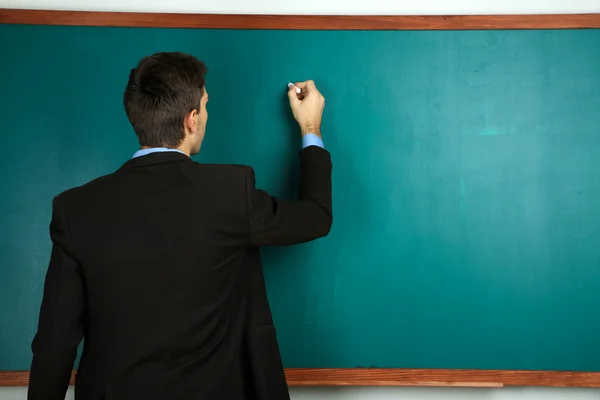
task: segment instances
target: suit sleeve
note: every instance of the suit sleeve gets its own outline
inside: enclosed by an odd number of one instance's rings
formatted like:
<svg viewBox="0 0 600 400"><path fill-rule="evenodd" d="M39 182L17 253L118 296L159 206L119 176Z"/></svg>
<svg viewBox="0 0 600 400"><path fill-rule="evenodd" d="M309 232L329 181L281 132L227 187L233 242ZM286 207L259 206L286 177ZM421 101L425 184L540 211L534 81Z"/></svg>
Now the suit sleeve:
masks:
<svg viewBox="0 0 600 400"><path fill-rule="evenodd" d="M74 362L77 352L77 348L83 337L83 315L85 308L84 283L79 267L71 252L65 217L58 198L53 201L53 213L50 228L50 234L53 245L51 257L46 276L42 303L40 313L37 333L32 343L33 357L29 383L28 400L64 400L69 383Z"/></svg>
<svg viewBox="0 0 600 400"><path fill-rule="evenodd" d="M297 200L284 200L278 199L261 190L255 189L255 180L254 173L250 168L247 180L247 202L250 236L253 245L289 245L307 242L325 236L329 233L332 223L331 173L332 169L330 154L324 149L311 145L300 152L300 179L299 192Z"/></svg>

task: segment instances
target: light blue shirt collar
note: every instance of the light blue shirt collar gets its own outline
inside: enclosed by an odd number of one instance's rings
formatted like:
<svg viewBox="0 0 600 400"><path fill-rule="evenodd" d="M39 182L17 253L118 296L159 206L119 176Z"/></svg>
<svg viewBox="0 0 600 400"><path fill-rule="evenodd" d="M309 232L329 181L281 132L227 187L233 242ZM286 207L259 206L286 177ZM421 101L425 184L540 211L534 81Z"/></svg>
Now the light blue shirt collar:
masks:
<svg viewBox="0 0 600 400"><path fill-rule="evenodd" d="M135 152L132 158L135 158L143 156L154 153L163 152L177 152L187 156L185 153L177 149L168 148L160 147L156 147L154 148L142 149Z"/></svg>

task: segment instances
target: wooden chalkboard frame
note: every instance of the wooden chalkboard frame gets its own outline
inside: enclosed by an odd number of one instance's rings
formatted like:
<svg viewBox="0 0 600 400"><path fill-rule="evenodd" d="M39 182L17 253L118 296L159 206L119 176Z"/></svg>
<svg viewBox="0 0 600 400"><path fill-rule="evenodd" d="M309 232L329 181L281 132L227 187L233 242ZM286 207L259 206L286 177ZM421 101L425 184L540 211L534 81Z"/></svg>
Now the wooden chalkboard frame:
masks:
<svg viewBox="0 0 600 400"><path fill-rule="evenodd" d="M389 369L367 368L325 369L290 368L285 371L289 386L410 386L433 387L463 387L500 388L507 386L581 387L600 388L600 372L537 371L511 370L476 370L444 369ZM29 371L0 371L0 386L27 386L29 381ZM75 382L75 370L71 379L71 385Z"/></svg>
<svg viewBox="0 0 600 400"><path fill-rule="evenodd" d="M495 30L518 29L587 29L600 28L600 14L501 15L409 16L377 16L263 15L143 13L68 11L9 9L0 9L0 24L22 24L79 26L134 27L235 29L328 30ZM293 368L285 370L289 386L430 386L463 387L543 386L582 387L600 387L600 372L497 370L423 369L385 369L374 368L320 369ZM29 371L0 371L0 386L27 386L29 379Z"/></svg>
<svg viewBox="0 0 600 400"><path fill-rule="evenodd" d="M571 29L600 28L600 14L549 14L527 15L464 15L442 16L365 16L315 15L258 15L224 14L196 14L108 12L7 9L0 9L0 24L31 24L81 26L142 27L179 28L242 29L324 30L489 30L512 29Z"/></svg>

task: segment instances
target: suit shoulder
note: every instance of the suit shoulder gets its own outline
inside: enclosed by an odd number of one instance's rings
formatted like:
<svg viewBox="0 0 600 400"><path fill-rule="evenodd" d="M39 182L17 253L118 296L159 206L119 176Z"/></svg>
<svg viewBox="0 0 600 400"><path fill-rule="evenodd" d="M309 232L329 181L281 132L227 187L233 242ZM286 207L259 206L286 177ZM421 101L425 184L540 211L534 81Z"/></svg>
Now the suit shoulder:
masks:
<svg viewBox="0 0 600 400"><path fill-rule="evenodd" d="M111 173L94 179L93 180L79 186L74 187L64 191L55 196L54 201L58 201L62 204L68 205L81 200L82 197L87 197L91 193L108 185L114 180L115 173Z"/></svg>

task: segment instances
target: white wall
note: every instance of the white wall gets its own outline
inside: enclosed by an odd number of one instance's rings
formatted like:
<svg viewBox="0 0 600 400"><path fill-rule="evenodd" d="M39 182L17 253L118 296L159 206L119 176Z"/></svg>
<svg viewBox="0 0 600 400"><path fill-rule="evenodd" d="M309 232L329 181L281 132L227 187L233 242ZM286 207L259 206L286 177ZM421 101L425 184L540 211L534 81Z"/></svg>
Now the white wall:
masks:
<svg viewBox="0 0 600 400"><path fill-rule="evenodd" d="M498 14L559 13L583 13L600 12L600 0L368 0L210 0L54 0L0 0L0 7L13 8L64 9L89 10L169 12L230 13L320 14Z"/></svg>
<svg viewBox="0 0 600 400"><path fill-rule="evenodd" d="M600 0L418 0L304 0L300 1L288 0L150 0L143 1L136 0L0 0L0 8L63 9L125 11L212 13L263 13L286 14L516 14L539 13L585 13L600 12ZM600 400L600 389L562 388L514 388L492 389L426 388L299 388L291 390L293 400L430 400ZM26 400L26 388L0 388L0 400Z"/></svg>

